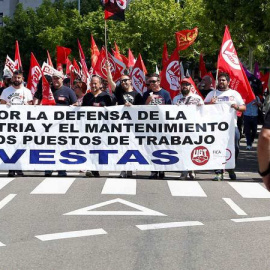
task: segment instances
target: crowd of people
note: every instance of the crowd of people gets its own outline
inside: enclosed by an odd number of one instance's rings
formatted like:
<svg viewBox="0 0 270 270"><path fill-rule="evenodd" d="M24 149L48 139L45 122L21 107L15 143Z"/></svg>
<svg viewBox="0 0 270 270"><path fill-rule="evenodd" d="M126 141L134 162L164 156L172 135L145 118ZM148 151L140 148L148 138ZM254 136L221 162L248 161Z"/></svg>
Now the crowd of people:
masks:
<svg viewBox="0 0 270 270"><path fill-rule="evenodd" d="M199 89L204 99L191 91L193 86L188 78L181 79L179 94L171 100L170 93L160 86L160 79L159 75L155 73L147 75L146 80L147 91L142 95L133 89L130 75L122 75L118 82L113 81L108 62L107 64L107 81L96 75L91 76L90 89L87 89L87 85L78 78L71 86L69 78L65 78L62 72L55 70L52 76L45 75L50 85L55 101L56 105L69 106L94 106L99 107L119 105L131 106L134 105L159 105L172 104L181 106L190 104L198 106L211 104L228 103L235 111L235 159L236 161L239 153L239 142L242 135L242 124L244 121L244 132L247 144L246 149L251 151L257 131L259 111L263 109L267 111L270 106L270 101L269 96L263 101L258 94L258 90L253 87L256 97L253 101L246 105L240 94L236 91L229 88L230 78L227 73L218 73L217 87L214 87L211 76L207 75L202 78L196 77L194 81ZM40 105L42 101L42 79L38 84L36 93L32 96L31 91L25 87L25 85L22 71L17 70L12 74L4 74L3 81L3 86L0 90L0 96L1 104L20 105ZM195 179L196 175L194 171L182 171L179 179ZM162 179L166 176L164 171L152 171L149 178L154 179L158 178ZM10 170L8 174L9 177L25 175L21 170ZM223 176L224 170L216 170L214 180L222 180ZM119 176L120 178L132 177L132 171L122 171ZM97 177L100 175L98 171L86 171L86 176L91 177L92 176ZM236 175L233 169L227 171L231 180L236 179ZM62 177L67 175L66 171L58 171L58 176ZM53 171L45 171L45 176L51 176ZM112 93L107 89L111 88Z"/></svg>

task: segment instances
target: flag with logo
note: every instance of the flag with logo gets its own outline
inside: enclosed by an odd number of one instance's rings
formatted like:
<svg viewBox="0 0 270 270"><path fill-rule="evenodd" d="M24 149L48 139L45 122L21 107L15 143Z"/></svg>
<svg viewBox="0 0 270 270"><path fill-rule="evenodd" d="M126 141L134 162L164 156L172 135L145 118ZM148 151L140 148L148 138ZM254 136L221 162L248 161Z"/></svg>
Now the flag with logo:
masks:
<svg viewBox="0 0 270 270"><path fill-rule="evenodd" d="M230 88L236 90L241 94L242 98L246 100L246 104L247 104L255 99L255 96L248 81L247 77L239 61L229 30L226 25L224 35L219 55L218 60L217 69L218 67L219 72L225 72L229 74L231 79L230 82Z"/></svg>
<svg viewBox="0 0 270 270"><path fill-rule="evenodd" d="M41 104L44 105L55 105L56 103L52 92L51 89L50 85L47 80L45 76L43 74L42 79L42 99Z"/></svg>
<svg viewBox="0 0 270 270"><path fill-rule="evenodd" d="M147 91L145 76L147 73L147 71L143 61L141 55L139 54L138 58L134 66L131 74L132 82L133 89L135 90L142 95L143 93Z"/></svg>
<svg viewBox="0 0 270 270"><path fill-rule="evenodd" d="M101 77L106 80L107 80L107 76L106 59L106 53L104 48L102 48L97 62L94 69L93 74L99 75ZM121 76L121 74L111 54L108 51L108 59L113 80L114 81L116 82Z"/></svg>
<svg viewBox="0 0 270 270"><path fill-rule="evenodd" d="M196 39L198 35L198 29L196 26L194 29L188 30L190 29L180 31L175 33L176 41L177 45L177 49L180 50L184 50L188 48L189 46L193 44Z"/></svg>
<svg viewBox="0 0 270 270"><path fill-rule="evenodd" d="M41 77L42 77L42 71L40 66L33 53L31 51L30 68L28 76L27 84L27 88L31 90L32 95L34 95L37 89L37 86Z"/></svg>
<svg viewBox="0 0 270 270"><path fill-rule="evenodd" d="M180 87L180 65L179 60L178 49L175 49L166 64L163 68L161 72L161 87L168 91L170 94L172 100L176 95L180 94L179 93Z"/></svg>
<svg viewBox="0 0 270 270"><path fill-rule="evenodd" d="M15 70L19 70L20 68L22 71L22 64L20 54L19 48L19 44L17 40L16 39L15 46L15 56L14 60L15 64Z"/></svg>
<svg viewBox="0 0 270 270"><path fill-rule="evenodd" d="M117 20L124 21L125 19L125 11L129 4L131 0L101 0L101 4L102 4L105 10L104 15L104 19L107 20Z"/></svg>
<svg viewBox="0 0 270 270"><path fill-rule="evenodd" d="M15 66L15 62L7 55L4 68L4 72L5 72L11 75L11 77L13 73L16 69Z"/></svg>

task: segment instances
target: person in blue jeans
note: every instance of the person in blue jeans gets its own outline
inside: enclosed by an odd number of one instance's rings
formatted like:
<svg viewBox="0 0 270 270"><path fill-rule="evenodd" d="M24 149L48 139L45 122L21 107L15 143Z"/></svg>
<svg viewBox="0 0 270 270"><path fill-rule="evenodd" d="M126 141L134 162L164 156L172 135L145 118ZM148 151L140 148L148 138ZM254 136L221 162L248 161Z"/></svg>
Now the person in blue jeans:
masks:
<svg viewBox="0 0 270 270"><path fill-rule="evenodd" d="M246 139L246 145L247 143L246 150L250 150L252 149L252 145L257 133L258 115L258 111L261 106L262 108L262 104L259 97L257 95L256 98L252 101L246 105L246 111L243 113L244 117L244 131Z"/></svg>

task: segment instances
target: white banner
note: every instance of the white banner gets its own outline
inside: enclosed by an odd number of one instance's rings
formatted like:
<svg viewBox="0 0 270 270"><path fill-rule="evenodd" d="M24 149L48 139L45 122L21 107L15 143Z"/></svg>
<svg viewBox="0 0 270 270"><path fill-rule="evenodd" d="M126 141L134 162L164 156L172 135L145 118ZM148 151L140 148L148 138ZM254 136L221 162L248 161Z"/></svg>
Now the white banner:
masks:
<svg viewBox="0 0 270 270"><path fill-rule="evenodd" d="M92 170L109 171L134 170L149 171L153 170L166 171L227 169L235 167L234 151L234 136L235 132L234 117L235 111L226 104L208 105L198 107L193 105L133 106L129 107L119 106L102 108L98 107L32 106L11 106L1 105L0 110L0 170L6 170Z"/></svg>

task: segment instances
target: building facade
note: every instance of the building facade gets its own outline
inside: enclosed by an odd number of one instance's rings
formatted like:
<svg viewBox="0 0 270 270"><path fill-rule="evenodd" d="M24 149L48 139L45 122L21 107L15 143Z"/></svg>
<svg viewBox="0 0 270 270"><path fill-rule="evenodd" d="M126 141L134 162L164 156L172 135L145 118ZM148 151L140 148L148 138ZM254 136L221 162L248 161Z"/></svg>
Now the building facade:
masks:
<svg viewBox="0 0 270 270"><path fill-rule="evenodd" d="M4 25L3 24L3 17L6 16L12 17L15 11L16 7L16 6L18 3L22 3L25 9L26 8L36 8L44 1L42 0L0 0L0 26ZM58 0L56 0L51 0L51 2L54 2Z"/></svg>

